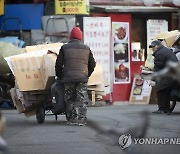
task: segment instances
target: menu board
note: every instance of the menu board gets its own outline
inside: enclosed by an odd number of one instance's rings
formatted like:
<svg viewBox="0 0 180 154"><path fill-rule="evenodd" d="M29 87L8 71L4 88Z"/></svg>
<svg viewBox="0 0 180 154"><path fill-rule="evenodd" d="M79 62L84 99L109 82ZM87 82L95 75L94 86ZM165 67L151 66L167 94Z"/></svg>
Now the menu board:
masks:
<svg viewBox="0 0 180 154"><path fill-rule="evenodd" d="M93 54L97 64L101 64L103 68L103 70L108 81L108 85L111 85L107 87L107 92L108 94L111 90L112 92L112 86L110 81L111 77L110 66L111 61L110 60L110 49L111 43L110 45L111 35L111 21L110 17L84 17L83 20L83 25L84 43L89 46Z"/></svg>
<svg viewBox="0 0 180 154"><path fill-rule="evenodd" d="M147 80L143 79L139 76L135 76L133 82L130 96L129 100L129 104L149 104L152 88L150 84L150 80Z"/></svg>

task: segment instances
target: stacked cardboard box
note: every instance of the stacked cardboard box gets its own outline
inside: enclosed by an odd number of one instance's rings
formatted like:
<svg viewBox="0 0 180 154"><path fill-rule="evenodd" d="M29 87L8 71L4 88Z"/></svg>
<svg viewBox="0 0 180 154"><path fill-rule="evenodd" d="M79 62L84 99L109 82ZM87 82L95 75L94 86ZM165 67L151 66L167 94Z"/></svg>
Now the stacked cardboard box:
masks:
<svg viewBox="0 0 180 154"><path fill-rule="evenodd" d="M18 87L20 91L27 91L42 90L46 90L50 89L51 86L54 81L55 75L55 62L57 57L57 53L53 53L59 51L62 45L62 43L55 43L51 44L34 46L27 46L26 48L26 52L28 53L21 54L14 56L9 57L6 59L8 62L9 66L14 74L16 81ZM52 54L46 54L50 52Z"/></svg>

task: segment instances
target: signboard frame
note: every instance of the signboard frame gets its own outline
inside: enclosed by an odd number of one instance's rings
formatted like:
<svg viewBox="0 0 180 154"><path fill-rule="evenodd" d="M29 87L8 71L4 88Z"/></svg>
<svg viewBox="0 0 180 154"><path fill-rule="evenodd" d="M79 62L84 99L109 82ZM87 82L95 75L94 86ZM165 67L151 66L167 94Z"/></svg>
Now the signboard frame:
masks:
<svg viewBox="0 0 180 154"><path fill-rule="evenodd" d="M150 80L146 80L141 78L139 75L135 75L132 86L130 95L129 100L129 104L149 104L152 90L152 86L150 84ZM139 91L136 91L137 90Z"/></svg>

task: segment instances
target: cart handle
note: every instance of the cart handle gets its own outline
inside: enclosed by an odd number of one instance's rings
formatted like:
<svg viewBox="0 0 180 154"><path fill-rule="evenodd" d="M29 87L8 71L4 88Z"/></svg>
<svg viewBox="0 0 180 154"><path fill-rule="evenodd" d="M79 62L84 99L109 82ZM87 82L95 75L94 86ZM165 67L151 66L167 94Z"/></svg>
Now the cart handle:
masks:
<svg viewBox="0 0 180 154"><path fill-rule="evenodd" d="M8 18L4 18L2 22L1 28L1 32L2 31L6 21L9 20L17 20L19 24L20 32L21 34L22 32L22 24L21 20L17 17L10 17Z"/></svg>

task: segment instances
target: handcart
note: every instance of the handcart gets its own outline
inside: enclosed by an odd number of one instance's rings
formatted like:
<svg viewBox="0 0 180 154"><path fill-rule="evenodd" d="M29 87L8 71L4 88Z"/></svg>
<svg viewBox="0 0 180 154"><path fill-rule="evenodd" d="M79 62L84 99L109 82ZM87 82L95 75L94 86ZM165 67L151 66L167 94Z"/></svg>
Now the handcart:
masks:
<svg viewBox="0 0 180 154"><path fill-rule="evenodd" d="M0 37L14 36L18 37L18 39L22 40L24 39L23 36L22 24L21 20L17 17L13 17L9 18L4 18L2 21L0 32ZM18 30L7 30L6 26L9 24L13 24L11 23L16 24L14 23L18 24Z"/></svg>
<svg viewBox="0 0 180 154"><path fill-rule="evenodd" d="M28 98L26 97L34 98L37 100L31 100L31 105L25 109L22 113L26 114L27 113L31 111L35 111L36 117L37 122L40 123L44 123L45 119L46 111L47 110L49 111L53 109L51 95L50 91L37 91L33 92L24 92L23 94L26 98L26 101L28 101ZM57 117L56 115L56 119L57 121Z"/></svg>
<svg viewBox="0 0 180 154"><path fill-rule="evenodd" d="M68 20L67 22L66 18L60 17L56 17L52 16L48 19L47 19L45 31L44 35L45 39L47 37L49 37L50 41L53 42L63 41L68 39L69 37L69 31ZM57 24L59 28L59 24L61 29L62 30L57 31L59 30L55 30L57 29ZM52 30L52 27L54 31L53 32L49 30Z"/></svg>
<svg viewBox="0 0 180 154"><path fill-rule="evenodd" d="M38 123L44 123L46 114L47 115L55 115L55 119L57 120L58 119L58 115L65 115L65 111L64 94L64 86L60 81L56 79L54 84L52 84L51 89L47 90L38 90L34 91L20 92L15 88L14 87L11 91L11 96L13 100L15 106L19 113L24 113L27 117L35 114L36 115L36 119ZM51 114L49 113L51 110Z"/></svg>
<svg viewBox="0 0 180 154"><path fill-rule="evenodd" d="M63 17L60 17L50 16L50 18L48 18L45 24L45 27L43 29L44 35L43 39L37 39L35 42L35 44L49 43L64 42L70 41L69 40L69 27L67 19Z"/></svg>

